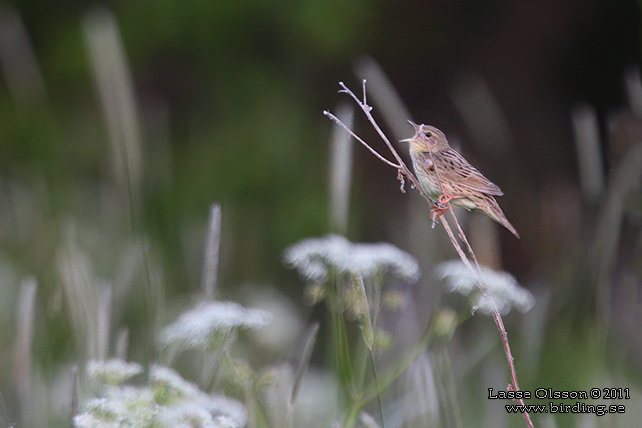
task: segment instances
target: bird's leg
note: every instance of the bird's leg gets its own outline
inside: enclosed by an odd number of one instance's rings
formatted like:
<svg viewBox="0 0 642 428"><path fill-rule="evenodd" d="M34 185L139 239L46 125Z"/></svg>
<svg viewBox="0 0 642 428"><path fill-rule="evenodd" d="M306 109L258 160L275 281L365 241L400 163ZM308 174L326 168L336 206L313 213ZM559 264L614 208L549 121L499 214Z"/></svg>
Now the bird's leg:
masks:
<svg viewBox="0 0 642 428"><path fill-rule="evenodd" d="M461 198L465 197L460 195L455 195L455 196L445 193L441 195L440 195L438 200L440 205L447 207L450 201L454 199Z"/></svg>
<svg viewBox="0 0 642 428"><path fill-rule="evenodd" d="M451 200L464 197L465 196L453 196L449 194L445 193L439 196L438 201L435 205L431 210L432 228L433 228L438 218L444 214L450 207L450 202Z"/></svg>
<svg viewBox="0 0 642 428"><path fill-rule="evenodd" d="M438 203L436 203L433 208L432 208L430 213L430 217L432 220L432 228L434 229L435 224L438 218L444 214L449 208L448 206L446 207L442 206Z"/></svg>

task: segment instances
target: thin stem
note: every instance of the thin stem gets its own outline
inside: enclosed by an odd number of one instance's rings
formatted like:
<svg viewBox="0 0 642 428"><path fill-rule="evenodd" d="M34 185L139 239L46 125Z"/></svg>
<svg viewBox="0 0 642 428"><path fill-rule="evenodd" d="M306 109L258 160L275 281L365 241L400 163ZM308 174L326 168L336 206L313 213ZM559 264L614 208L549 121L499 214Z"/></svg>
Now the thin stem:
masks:
<svg viewBox="0 0 642 428"><path fill-rule="evenodd" d="M289 401L291 407L293 406L296 399L299 388L303 378L308 368L316 340L320 325L317 321L310 329L304 350L296 372L296 375Z"/></svg>
<svg viewBox="0 0 642 428"><path fill-rule="evenodd" d="M347 332L345 326L345 321L342 313L333 309L332 314L333 329L336 352L336 367L338 377L346 395L350 400L354 400L355 388L355 384L347 337Z"/></svg>
<svg viewBox="0 0 642 428"><path fill-rule="evenodd" d="M384 420L382 408L381 395L381 391L379 387L379 383L374 355L372 348L369 348L369 352L371 360L375 385L377 392L377 397L379 412L381 420L381 427L384 428Z"/></svg>
<svg viewBox="0 0 642 428"><path fill-rule="evenodd" d="M353 428L355 427L362 409L363 407L363 403L359 401L352 401L344 420L343 428Z"/></svg>
<svg viewBox="0 0 642 428"><path fill-rule="evenodd" d="M343 82L339 82L339 84L343 89L339 92L344 92L353 98L357 103L363 111L366 116L374 128L388 147L391 152L397 161L399 165L399 167L404 169L412 175L407 167L385 134L374 119L371 113L372 107L366 104L365 87L365 78L363 82L364 94L364 98L363 102L359 100L353 92L347 88L347 87Z"/></svg>
<svg viewBox="0 0 642 428"><path fill-rule="evenodd" d="M389 386L421 355L427 347L432 341L435 336L434 329L428 324L418 342L402 356L400 364L399 364L387 373L385 373L381 382L378 386L377 391L386 389ZM370 393L363 398L363 402L367 402L374 398L374 394Z"/></svg>
<svg viewBox="0 0 642 428"><path fill-rule="evenodd" d="M257 412L257 403L256 398L254 394L250 385L245 385L243 388L244 396L245 400L245 404L247 408L247 428L257 428L257 421L258 417Z"/></svg>
<svg viewBox="0 0 642 428"><path fill-rule="evenodd" d="M354 359L355 373L355 385L358 391L364 391L364 388L366 380L366 375L368 363L368 355L369 349L365 341L359 342L359 346L356 350Z"/></svg>
<svg viewBox="0 0 642 428"><path fill-rule="evenodd" d="M475 254L467 238L460 225L452 207L451 206L449 210L452 216L454 221L457 228L458 234L461 240L465 243L467 250L471 257L476 267L477 271L477 275L480 280L481 274L481 270L479 265ZM483 285L482 283L479 284Z"/></svg>
<svg viewBox="0 0 642 428"><path fill-rule="evenodd" d="M446 218L442 217L441 222L460 258L464 264L478 278L478 285L482 293L487 296L493 304L492 316L502 339L509 367L511 378L510 390L519 390L515 368L506 330L501 316L494 301L482 279L479 264L472 248L455 215L451 205L450 210L460 238L465 244L467 250L475 264L474 268L454 235ZM414 174L408 168L374 119L371 113L372 107L367 104L366 91L364 78L363 83L363 102L342 82L338 82L342 89L340 92L348 94L360 107L374 128L388 147L398 164L389 161L377 152L337 118L326 110L324 114L343 127L375 155L387 164L398 169L398 177L401 181L404 175L411 181L413 185L430 204L435 204L423 190ZM522 412L524 420L529 428L534 428L530 415L526 412ZM519 404L524 405L523 400L519 399ZM440 188L441 184L439 176L437 176Z"/></svg>
<svg viewBox="0 0 642 428"><path fill-rule="evenodd" d="M363 338L368 348L373 370L374 380L377 393L377 398L382 427L384 426L384 421L381 400L381 392L378 379L375 359L374 357L373 348L375 321L370 313L370 306L366 292L363 277L359 275L355 279L355 284L358 288L361 295L364 301L366 311L365 315L360 317L360 321ZM375 301L374 308L378 307L379 301L378 292L375 292ZM376 312L373 316L376 317ZM374 288L377 289L376 285Z"/></svg>
<svg viewBox="0 0 642 428"><path fill-rule="evenodd" d="M353 137L368 149L368 150L385 163L395 168L400 168L400 166L390 161L381 155L377 152L362 139L357 135L337 117L333 114L326 110L322 113L327 116L337 124L345 129Z"/></svg>
<svg viewBox="0 0 642 428"><path fill-rule="evenodd" d="M413 187L417 189L424 198L431 204L434 204L424 191L414 174L410 171L398 153L394 148L387 137L383 132L371 114L372 107L361 101L355 95L343 82L338 82L342 89L339 93L346 93L355 100L366 116L371 124L375 129L389 149L392 154L399 164L396 165L386 160L389 165L394 165L398 170L398 178L402 183L401 191L403 191L403 176L406 176L411 182ZM381 159L382 156L359 138L358 139L369 148L368 149ZM353 131L349 129L348 130L351 134L357 138ZM328 112L323 112L327 115L332 115ZM334 121L338 123L336 117L335 117ZM345 126L344 124L340 123L340 125Z"/></svg>
<svg viewBox="0 0 642 428"><path fill-rule="evenodd" d="M320 324L317 322L312 325L309 331L303 353L297 369L295 378L289 400L287 403L286 424L286 428L291 428L292 426L294 411L294 406L300 386L304 376L307 371L315 344L316 344L317 335L319 330Z"/></svg>
<svg viewBox="0 0 642 428"><path fill-rule="evenodd" d="M464 252L454 236L449 224L445 217L441 217L441 222L451 241L459 256L466 267L474 272L473 268Z"/></svg>
<svg viewBox="0 0 642 428"><path fill-rule="evenodd" d="M482 293L489 299L492 304L492 316L502 339L504 349L508 363L511 379L511 383L508 390L519 391L519 387L517 379L516 370L508 338L507 332L503 323L503 320L494 300L490 294L488 289L481 280L481 270L477 260L476 256L451 207L450 211L458 230L460 238L466 245L468 251L475 265L477 276L479 281L478 285ZM529 428L533 428L533 424L528 412L523 412L524 421ZM523 399L517 399L518 403L524 407L524 403Z"/></svg>

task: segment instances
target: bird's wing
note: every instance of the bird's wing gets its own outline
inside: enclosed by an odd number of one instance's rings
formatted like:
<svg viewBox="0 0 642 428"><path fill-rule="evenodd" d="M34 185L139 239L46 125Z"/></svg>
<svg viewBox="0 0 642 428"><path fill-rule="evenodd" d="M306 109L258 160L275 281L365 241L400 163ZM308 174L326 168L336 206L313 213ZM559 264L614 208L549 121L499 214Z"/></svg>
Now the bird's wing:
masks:
<svg viewBox="0 0 642 428"><path fill-rule="evenodd" d="M452 149L446 149L434 155L434 162L441 180L452 182L467 190L480 192L491 195L499 196L504 195L500 188L485 177L475 168L461 155L456 151Z"/></svg>

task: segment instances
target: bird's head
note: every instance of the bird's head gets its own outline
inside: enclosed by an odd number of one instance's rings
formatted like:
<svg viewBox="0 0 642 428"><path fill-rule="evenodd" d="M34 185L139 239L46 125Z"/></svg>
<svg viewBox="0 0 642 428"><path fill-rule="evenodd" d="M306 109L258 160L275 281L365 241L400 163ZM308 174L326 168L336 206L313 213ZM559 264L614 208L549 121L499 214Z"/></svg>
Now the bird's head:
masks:
<svg viewBox="0 0 642 428"><path fill-rule="evenodd" d="M406 139L400 141L404 142L408 142L412 148L418 151L425 151L429 149L434 152L440 151L449 147L448 142L443 132L436 128L425 124L418 125L409 120L408 121L413 127L415 131L415 135L413 137Z"/></svg>

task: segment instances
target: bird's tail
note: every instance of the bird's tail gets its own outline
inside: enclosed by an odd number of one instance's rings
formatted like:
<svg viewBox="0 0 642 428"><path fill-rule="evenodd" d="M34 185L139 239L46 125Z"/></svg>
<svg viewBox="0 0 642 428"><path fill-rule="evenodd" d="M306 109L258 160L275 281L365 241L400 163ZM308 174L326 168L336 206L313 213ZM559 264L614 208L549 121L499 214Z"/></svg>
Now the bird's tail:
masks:
<svg viewBox="0 0 642 428"><path fill-rule="evenodd" d="M516 230L508 220L497 202L493 197L485 194L484 202L482 210L494 220L503 226L513 234L520 240L520 236Z"/></svg>

